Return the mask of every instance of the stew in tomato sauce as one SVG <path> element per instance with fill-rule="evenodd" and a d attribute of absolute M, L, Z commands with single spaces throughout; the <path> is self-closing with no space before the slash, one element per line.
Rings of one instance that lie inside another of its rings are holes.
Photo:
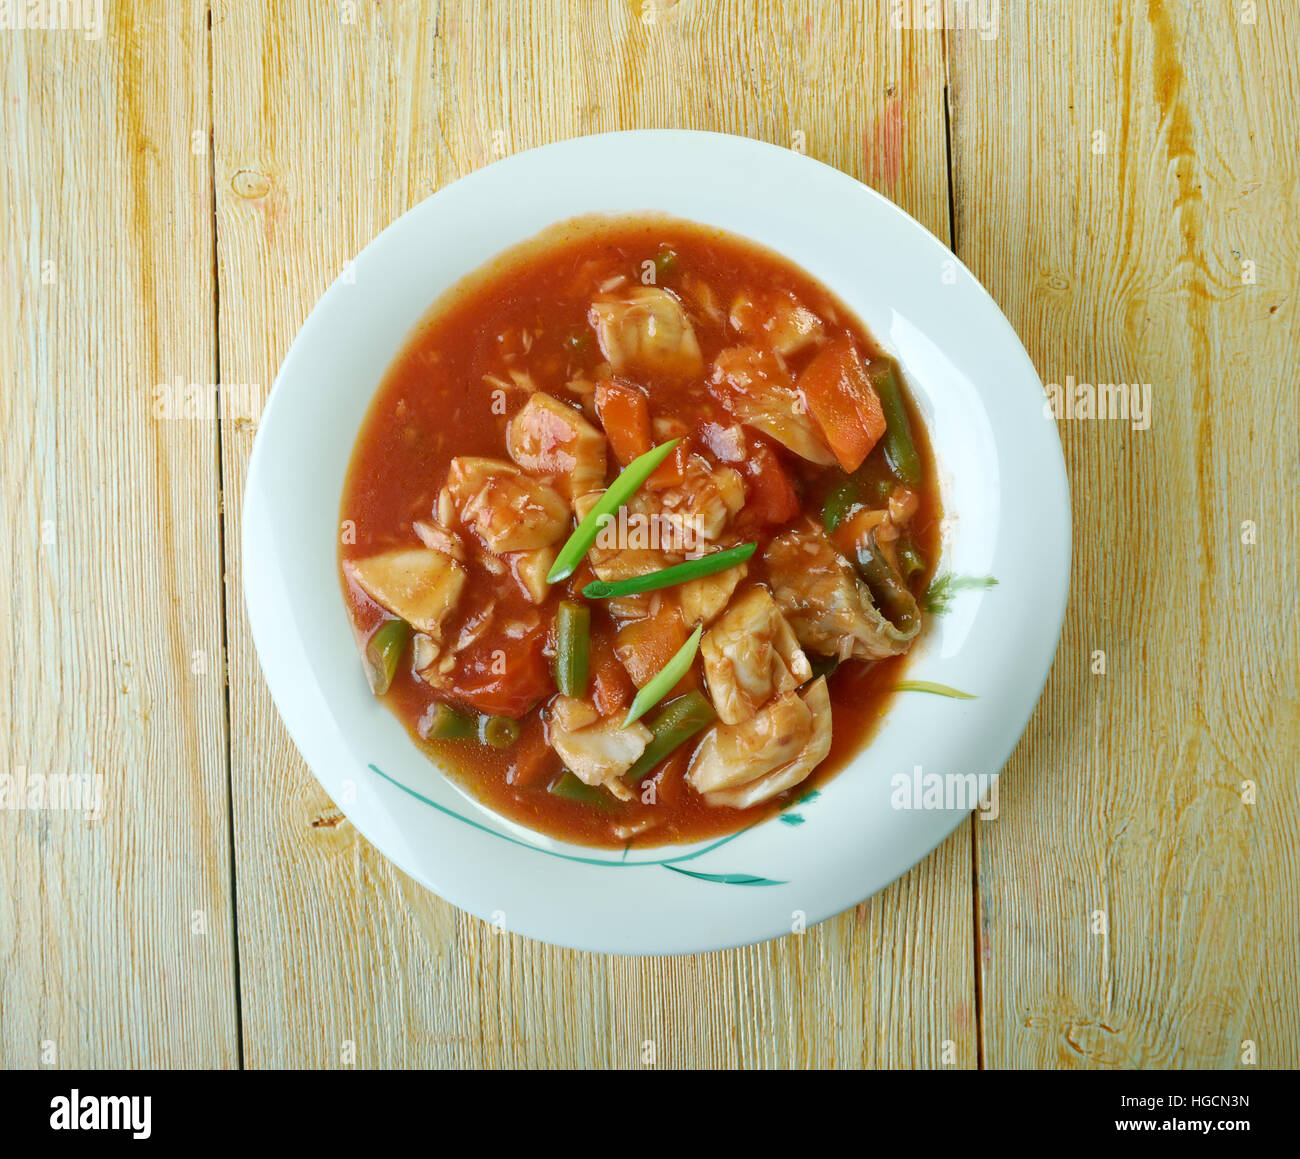
<path fill-rule="evenodd" d="M 386 375 L 364 422 L 345 483 L 340 564 L 343 589 L 369 681 L 423 749 L 465 789 L 497 813 L 558 838 L 598 847 L 693 841 L 740 828 L 793 803 L 843 766 L 867 741 L 926 622 L 918 602 L 939 553 L 940 502 L 927 435 L 897 369 L 835 295 L 787 260 L 745 239 L 688 222 L 645 216 L 577 219 L 505 254 L 436 302 Z"/>

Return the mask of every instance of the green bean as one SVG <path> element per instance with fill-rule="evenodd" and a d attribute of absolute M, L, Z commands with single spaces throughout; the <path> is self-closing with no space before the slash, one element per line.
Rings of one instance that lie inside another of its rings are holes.
<path fill-rule="evenodd" d="M 846 477 L 828 492 L 823 504 L 822 515 L 824 527 L 828 534 L 833 534 L 858 499 L 859 487 L 857 480 L 851 477 Z"/>
<path fill-rule="evenodd" d="M 582 697 L 587 690 L 590 653 L 590 608 L 569 600 L 562 600 L 558 606 L 556 621 L 556 649 L 554 661 L 554 675 L 558 690 L 565 696 Z"/>
<path fill-rule="evenodd" d="M 654 262 L 657 278 L 664 278 L 675 273 L 677 266 L 677 256 L 673 250 L 663 246 L 655 256 Z"/>
<path fill-rule="evenodd" d="M 836 671 L 840 663 L 839 657 L 811 656 L 809 660 L 812 675 L 811 680 L 823 676 L 829 677 Z"/>
<path fill-rule="evenodd" d="M 478 732 L 478 719 L 475 714 L 463 713 L 442 702 L 435 702 L 420 721 L 419 732 L 426 739 L 462 739 L 476 736 Z"/>
<path fill-rule="evenodd" d="M 868 538 L 866 543 L 859 546 L 856 553 L 858 567 L 882 612 L 899 630 L 907 630 L 920 616 L 916 600 L 899 574 L 888 564 L 873 535 Z"/>
<path fill-rule="evenodd" d="M 892 478 L 884 477 L 876 477 L 868 486 L 867 493 L 871 502 L 875 504 L 883 504 L 889 499 L 896 485 L 896 481 Z"/>
<path fill-rule="evenodd" d="M 915 575 L 924 571 L 926 566 L 924 559 L 908 539 L 904 538 L 899 541 L 897 552 L 902 577 L 905 583 L 909 584 Z"/>
<path fill-rule="evenodd" d="M 598 580 L 588 583 L 581 593 L 588 598 L 614 598 L 662 589 L 719 572 L 748 560 L 756 551 L 756 543 L 750 542 L 693 560 L 622 580 L 608 582 Z"/>
<path fill-rule="evenodd" d="M 635 783 L 639 782 L 671 753 L 717 719 L 715 711 L 705 696 L 699 690 L 693 690 L 667 704 L 648 725 L 653 736 L 640 758 L 625 775 L 625 779 Z"/>
<path fill-rule="evenodd" d="M 505 716 L 490 715 L 481 717 L 479 721 L 479 736 L 482 741 L 494 748 L 503 749 L 511 746 L 518 740 L 520 733 L 520 726 L 517 721 Z"/>
<path fill-rule="evenodd" d="M 580 803 L 598 806 L 607 806 L 610 802 L 608 796 L 600 790 L 584 783 L 566 768 L 557 780 L 549 786 L 548 791 L 551 795 Z"/>
<path fill-rule="evenodd" d="M 897 478 L 907 484 L 918 484 L 921 478 L 920 460 L 914 444 L 909 421 L 895 367 L 891 360 L 881 359 L 870 363 L 868 370 L 880 400 L 883 414 L 887 425 L 883 441 L 887 461 Z"/>
<path fill-rule="evenodd" d="M 548 583 L 556 583 L 571 576 L 596 540 L 607 516 L 612 518 L 623 504 L 628 501 L 649 476 L 672 451 L 681 439 L 674 438 L 637 457 L 624 469 L 587 514 L 561 549 L 547 577 Z"/>
<path fill-rule="evenodd" d="M 641 688 L 634 699 L 623 724 L 625 728 L 636 721 L 663 698 L 681 679 L 689 669 L 696 655 L 703 628 L 701 623 L 662 669 Z"/>
<path fill-rule="evenodd" d="M 412 634 L 411 626 L 403 619 L 389 619 L 374 631 L 367 641 L 364 653 L 364 665 L 367 678 L 373 692 L 377 697 L 386 694 L 391 686 L 401 657 Z"/>

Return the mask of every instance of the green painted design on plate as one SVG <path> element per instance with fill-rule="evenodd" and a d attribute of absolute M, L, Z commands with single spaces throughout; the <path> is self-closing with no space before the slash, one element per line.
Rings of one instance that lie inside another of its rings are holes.
<path fill-rule="evenodd" d="M 441 813 L 480 831 L 523 848 L 552 857 L 578 863 L 614 868 L 662 867 L 702 880 L 741 885 L 770 885 L 786 883 L 748 874 L 706 874 L 677 868 L 678 863 L 694 860 L 729 843 L 755 826 L 751 825 L 691 853 L 648 861 L 611 860 L 577 855 L 543 848 L 496 830 L 436 802 L 404 784 L 371 763 L 368 767 L 380 777 L 415 799 Z M 627 856 L 628 848 L 624 848 L 623 857 Z"/>
<path fill-rule="evenodd" d="M 893 686 L 893 691 L 912 691 L 929 693 L 957 699 L 976 699 L 975 694 L 970 694 L 944 684 L 921 680 L 904 680 Z"/>

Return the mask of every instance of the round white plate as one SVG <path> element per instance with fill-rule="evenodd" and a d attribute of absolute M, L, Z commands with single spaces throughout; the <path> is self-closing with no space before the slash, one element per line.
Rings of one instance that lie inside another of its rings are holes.
<path fill-rule="evenodd" d="M 933 235 L 883 197 L 832 168 L 788 150 L 742 138 L 691 132 L 648 130 L 564 141 L 502 160 L 432 195 L 385 230 L 320 299 L 286 356 L 261 421 L 246 483 L 242 578 L 254 641 L 270 690 L 295 744 L 327 792 L 365 836 L 403 870 L 464 910 L 517 932 L 567 946 L 618 953 L 659 954 L 712 950 L 782 936 L 839 913 L 885 886 L 933 849 L 970 812 L 974 799 L 951 795 L 999 772 L 1025 727 L 1047 676 L 1063 619 L 1069 572 L 1070 508 L 1062 452 L 1037 374 L 1006 318 L 974 278 Z M 927 424 L 938 461 L 945 513 L 943 573 L 996 577 L 997 586 L 958 593 L 947 615 L 934 618 L 905 675 L 963 689 L 977 699 L 958 700 L 920 692 L 898 693 L 871 744 L 819 793 L 762 824 L 723 840 L 623 854 L 559 843 L 499 817 L 469 798 L 423 755 L 366 686 L 337 578 L 339 511 L 345 473 L 360 425 L 379 382 L 417 320 L 443 291 L 491 257 L 558 221 L 584 213 L 657 211 L 725 228 L 781 252 L 836 292 L 900 362 Z"/>

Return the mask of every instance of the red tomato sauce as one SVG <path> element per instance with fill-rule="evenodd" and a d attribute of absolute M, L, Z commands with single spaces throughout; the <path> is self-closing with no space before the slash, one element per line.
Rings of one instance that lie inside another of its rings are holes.
<path fill-rule="evenodd" d="M 535 387 L 571 405 L 580 401 L 566 384 L 593 376 L 603 359 L 587 317 L 595 288 L 619 275 L 640 284 L 659 256 L 655 282 L 678 295 L 689 311 L 706 369 L 718 351 L 739 341 L 727 321 L 732 298 L 755 288 L 789 290 L 822 320 L 828 334 L 848 335 L 865 361 L 881 354 L 870 335 L 833 294 L 786 259 L 734 235 L 674 220 L 642 216 L 578 221 L 555 229 L 468 278 L 437 302 L 386 373 L 361 429 L 346 480 L 340 515 L 351 532 L 339 550 L 341 564 L 400 546 L 419 546 L 411 522 L 429 518 L 453 457 L 470 455 L 505 459 L 506 425 L 530 395 L 509 382 L 508 368 L 525 369 Z M 493 604 L 497 617 L 536 615 L 539 627 L 524 639 L 500 639 L 491 628 L 470 647 L 456 669 L 453 694 L 437 693 L 403 662 L 384 699 L 420 748 L 476 799 L 505 817 L 555 837 L 595 847 L 647 846 L 704 839 L 743 828 L 802 799 L 849 763 L 864 748 L 882 717 L 908 657 L 872 662 L 845 660 L 828 679 L 834 724 L 831 753 L 803 783 L 746 811 L 709 805 L 684 779 L 698 737 L 669 756 L 652 775 L 655 803 L 570 801 L 549 792 L 563 764 L 546 742 L 544 711 L 555 690 L 551 668 L 555 609 L 560 599 L 576 599 L 592 573 L 584 566 L 535 608 L 511 578 L 492 571 L 471 551 L 464 593 L 447 628 L 450 637 Z M 746 504 L 735 518 L 738 532 L 759 544 L 745 584 L 763 582 L 762 546 L 783 527 L 768 520 L 821 519 L 823 499 L 844 476 L 840 468 L 816 466 L 748 428 L 747 458 L 736 466 L 746 478 Z M 691 448 L 708 456 L 713 427 L 735 424 L 701 379 L 675 380 L 642 373 L 636 381 L 649 394 L 653 418 L 671 417 L 687 424 Z M 421 740 L 420 720 L 440 700 L 519 718 L 520 739 L 500 750 L 474 740 Z M 908 534 L 927 567 L 909 586 L 923 593 L 939 554 L 941 513 L 933 460 L 924 427 L 911 398 L 904 398 L 924 472 Z M 384 619 L 385 612 L 343 574 L 343 592 L 360 642 Z M 854 475 L 865 490 L 893 479 L 879 443 Z M 600 601 L 591 601 L 595 653 L 609 648 L 610 624 Z M 703 684 L 698 656 L 692 674 L 675 690 Z M 622 469 L 611 447 L 607 457 L 607 483 Z M 809 350 L 789 359 L 796 375 L 815 354 Z M 494 671 L 493 657 L 505 652 L 508 672 Z"/>

